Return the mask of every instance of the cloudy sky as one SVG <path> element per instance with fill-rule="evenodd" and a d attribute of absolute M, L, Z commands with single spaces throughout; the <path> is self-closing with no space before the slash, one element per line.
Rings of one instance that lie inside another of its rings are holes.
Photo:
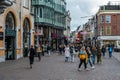
<path fill-rule="evenodd" d="M 72 20 L 71 23 L 71 29 L 72 31 L 76 29 L 78 26 L 83 24 L 87 22 L 87 20 L 91 17 L 82 18 L 80 17 L 95 15 L 99 8 L 99 6 L 104 5 L 105 5 L 110 1 L 120 1 L 118 0 L 66 0 L 67 4 L 67 10 L 70 10 Z"/>

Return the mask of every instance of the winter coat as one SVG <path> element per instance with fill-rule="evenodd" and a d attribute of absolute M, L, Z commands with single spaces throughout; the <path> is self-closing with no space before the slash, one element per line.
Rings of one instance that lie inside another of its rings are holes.
<path fill-rule="evenodd" d="M 30 48 L 29 58 L 30 57 L 34 57 L 35 53 L 35 49 L 34 48 Z"/>

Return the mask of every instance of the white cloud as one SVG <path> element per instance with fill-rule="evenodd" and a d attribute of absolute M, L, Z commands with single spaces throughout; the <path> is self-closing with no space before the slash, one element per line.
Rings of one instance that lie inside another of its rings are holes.
<path fill-rule="evenodd" d="M 119 1 L 117 0 L 66 0 L 67 4 L 67 10 L 70 10 L 72 20 L 71 23 L 71 30 L 75 30 L 78 26 L 84 24 L 86 21 L 87 23 L 88 18 L 82 18 L 80 17 L 87 16 L 95 15 L 99 8 L 99 6 L 104 5 L 108 3 L 108 1 Z"/>

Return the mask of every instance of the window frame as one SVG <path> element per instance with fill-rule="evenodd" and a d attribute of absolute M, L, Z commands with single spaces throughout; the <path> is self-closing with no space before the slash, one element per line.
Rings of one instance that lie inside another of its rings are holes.
<path fill-rule="evenodd" d="M 107 23 L 111 23 L 111 15 L 106 15 L 105 18 L 105 22 Z"/>
<path fill-rule="evenodd" d="M 100 18 L 100 23 L 104 23 L 104 19 L 105 20 L 103 15 L 101 15 Z"/>
<path fill-rule="evenodd" d="M 111 26 L 106 26 L 106 35 L 111 35 Z M 109 29 L 109 33 L 108 31 Z"/>

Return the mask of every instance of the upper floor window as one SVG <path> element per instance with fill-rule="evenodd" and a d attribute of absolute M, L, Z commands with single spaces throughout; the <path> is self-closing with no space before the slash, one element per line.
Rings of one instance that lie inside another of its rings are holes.
<path fill-rule="evenodd" d="M 23 0 L 23 6 L 27 8 L 29 8 L 29 0 Z"/>
<path fill-rule="evenodd" d="M 106 35 L 111 35 L 111 28 L 112 27 L 108 26 L 106 28 Z"/>
<path fill-rule="evenodd" d="M 102 31 L 102 35 L 104 35 L 104 26 L 102 26 L 101 31 Z"/>
<path fill-rule="evenodd" d="M 42 8 L 40 8 L 39 11 L 40 14 L 40 18 L 42 18 Z"/>
<path fill-rule="evenodd" d="M 111 23 L 111 16 L 110 15 L 106 15 L 106 23 Z"/>
<path fill-rule="evenodd" d="M 103 14 L 100 18 L 100 22 L 103 23 L 104 23 L 104 18 Z"/>

